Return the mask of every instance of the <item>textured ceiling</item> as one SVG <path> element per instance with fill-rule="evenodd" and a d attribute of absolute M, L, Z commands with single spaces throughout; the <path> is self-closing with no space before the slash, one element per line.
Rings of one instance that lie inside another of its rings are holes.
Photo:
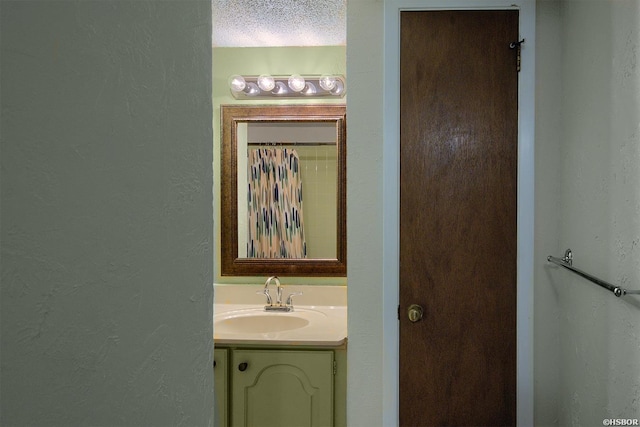
<path fill-rule="evenodd" d="M 325 46 L 346 45 L 346 0 L 212 0 L 213 26 L 213 47 L 255 47 L 278 46 Z"/>

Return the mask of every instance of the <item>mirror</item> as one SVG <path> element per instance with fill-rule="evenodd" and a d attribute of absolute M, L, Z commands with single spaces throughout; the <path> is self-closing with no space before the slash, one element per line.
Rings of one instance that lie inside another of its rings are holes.
<path fill-rule="evenodd" d="M 235 276 L 279 275 L 284 276 L 346 276 L 346 109 L 344 105 L 221 105 L 221 147 L 222 153 L 221 204 L 221 276 Z"/>

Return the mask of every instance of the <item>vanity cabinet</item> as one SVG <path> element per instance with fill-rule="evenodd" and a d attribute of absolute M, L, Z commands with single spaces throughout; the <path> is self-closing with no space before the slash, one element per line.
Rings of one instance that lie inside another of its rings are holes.
<path fill-rule="evenodd" d="M 343 399 L 342 387 L 345 381 L 336 378 L 337 366 L 336 360 L 342 357 L 332 349 L 294 349 L 231 348 L 214 350 L 225 350 L 228 384 L 216 390 L 217 410 L 223 413 L 228 412 L 228 416 L 215 416 L 222 426 L 271 426 L 275 427 L 290 426 L 343 426 L 344 401 L 336 411 L 336 395 Z M 225 376 L 221 369 L 215 371 L 216 377 L 215 381 L 218 388 L 218 376 Z M 226 391 L 227 402 L 219 396 Z M 336 394 L 336 387 L 340 388 Z"/>

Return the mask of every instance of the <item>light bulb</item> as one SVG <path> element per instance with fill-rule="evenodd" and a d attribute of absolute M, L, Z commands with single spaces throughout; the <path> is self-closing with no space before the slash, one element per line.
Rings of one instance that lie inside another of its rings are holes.
<path fill-rule="evenodd" d="M 341 80 L 337 79 L 336 78 L 335 85 L 330 91 L 331 94 L 334 95 L 341 95 L 344 91 L 344 85 Z"/>
<path fill-rule="evenodd" d="M 266 92 L 269 92 L 273 90 L 275 86 L 275 80 L 272 76 L 264 74 L 263 74 L 258 77 L 257 82 L 257 86 L 258 84 L 259 88 Z"/>
<path fill-rule="evenodd" d="M 323 75 L 319 80 L 320 87 L 324 90 L 326 91 L 330 91 L 335 88 L 336 82 L 336 78 L 333 76 L 327 75 Z"/>
<path fill-rule="evenodd" d="M 247 86 L 244 91 L 245 92 L 247 96 L 256 96 L 260 93 L 260 89 L 256 83 L 251 82 L 246 85 Z"/>
<path fill-rule="evenodd" d="M 308 96 L 315 95 L 316 93 L 316 86 L 311 82 L 307 82 L 302 92 L 303 94 Z"/>
<path fill-rule="evenodd" d="M 240 75 L 234 75 L 229 78 L 228 83 L 231 90 L 235 92 L 240 92 L 244 90 L 246 86 L 246 82 L 244 78 Z"/>
<path fill-rule="evenodd" d="M 292 91 L 297 92 L 299 92 L 304 89 L 305 85 L 305 80 L 302 76 L 295 74 L 291 76 L 290 76 L 288 80 L 288 84 Z"/>
<path fill-rule="evenodd" d="M 279 82 L 275 82 L 275 84 L 274 88 L 271 93 L 275 94 L 276 95 L 283 95 L 289 92 L 286 85 L 282 82 L 278 81 Z"/>

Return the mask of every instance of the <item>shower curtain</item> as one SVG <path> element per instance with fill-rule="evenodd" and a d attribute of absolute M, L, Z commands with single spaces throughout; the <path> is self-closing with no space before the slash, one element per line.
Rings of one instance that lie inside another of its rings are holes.
<path fill-rule="evenodd" d="M 249 258 L 306 258 L 306 247 L 302 209 L 302 183 L 299 168 L 299 158 L 295 150 L 284 148 L 260 148 L 249 150 L 248 167 L 248 229 L 247 252 Z"/>

